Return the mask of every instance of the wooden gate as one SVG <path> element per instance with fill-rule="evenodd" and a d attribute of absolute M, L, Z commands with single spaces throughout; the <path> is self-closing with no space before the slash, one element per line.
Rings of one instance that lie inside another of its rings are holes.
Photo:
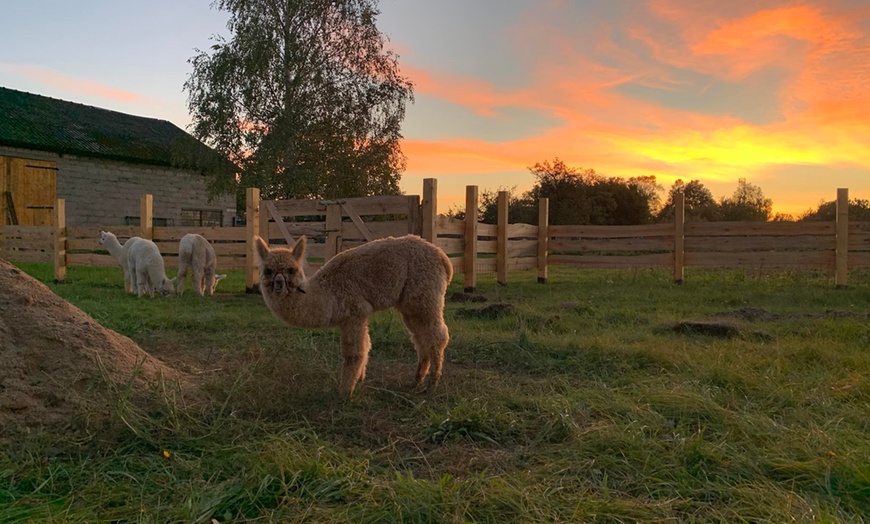
<path fill-rule="evenodd" d="M 262 237 L 271 243 L 279 242 L 291 245 L 303 234 L 310 239 L 307 248 L 310 265 L 317 267 L 339 252 L 378 238 L 422 233 L 422 226 L 419 196 L 395 195 L 351 198 L 332 200 L 285 200 L 261 201 L 259 230 Z"/>
<path fill-rule="evenodd" d="M 53 211 L 57 198 L 57 168 L 55 162 L 0 156 L 0 207 L 0 225 L 24 225 L 47 226 L 53 224 Z"/>

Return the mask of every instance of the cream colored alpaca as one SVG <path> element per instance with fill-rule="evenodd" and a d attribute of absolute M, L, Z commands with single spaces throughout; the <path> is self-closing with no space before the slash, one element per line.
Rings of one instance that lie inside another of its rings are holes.
<path fill-rule="evenodd" d="M 306 246 L 305 236 L 301 237 L 291 249 L 279 248 L 271 249 L 257 236 L 255 242 L 260 261 L 260 290 L 266 304 L 276 317 L 291 325 L 309 328 L 338 327 L 341 331 L 341 348 L 343 363 L 340 380 L 340 391 L 348 397 L 364 377 L 371 345 L 368 328 L 368 318 L 374 312 L 392 307 L 399 311 L 417 352 L 418 360 L 415 385 L 419 389 L 429 374 L 428 389 L 433 390 L 441 377 L 444 351 L 449 339 L 448 329 L 443 320 L 445 293 L 453 273 L 452 263 L 441 249 L 418 237 L 409 235 L 404 237 L 379 239 L 336 255 L 311 277 L 305 277 L 302 267 Z"/>

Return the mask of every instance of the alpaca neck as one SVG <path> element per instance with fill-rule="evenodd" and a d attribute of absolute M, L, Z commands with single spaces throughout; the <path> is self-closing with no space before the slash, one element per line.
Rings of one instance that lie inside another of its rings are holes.
<path fill-rule="evenodd" d="M 304 292 L 297 289 L 289 290 L 287 295 L 280 299 L 276 300 L 276 309 L 273 310 L 279 318 L 292 325 L 308 328 L 330 327 L 335 325 L 331 312 L 331 298 L 313 279 L 306 279 L 300 287 Z"/>
<path fill-rule="evenodd" d="M 115 236 L 110 236 L 106 238 L 104 243 L 104 247 L 108 250 L 111 255 L 120 261 L 123 253 L 123 248 Z"/>

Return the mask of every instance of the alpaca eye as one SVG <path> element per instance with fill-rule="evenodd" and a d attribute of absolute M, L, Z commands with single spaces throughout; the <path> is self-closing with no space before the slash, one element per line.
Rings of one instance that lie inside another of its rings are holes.
<path fill-rule="evenodd" d="M 295 273 L 296 269 L 294 268 L 289 268 L 287 271 L 288 275 L 293 275 Z"/>
<path fill-rule="evenodd" d="M 271 268 L 266 268 L 264 271 L 264 275 L 267 276 L 271 276 L 274 272 Z"/>

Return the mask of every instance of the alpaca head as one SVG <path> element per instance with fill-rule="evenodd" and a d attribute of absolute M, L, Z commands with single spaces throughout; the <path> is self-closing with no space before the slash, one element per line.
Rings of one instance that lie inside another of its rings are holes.
<path fill-rule="evenodd" d="M 175 289 L 174 285 L 175 279 L 163 278 L 160 284 L 156 289 L 163 297 L 168 296 L 174 293 Z"/>
<path fill-rule="evenodd" d="M 100 245 L 104 245 L 108 240 L 110 237 L 114 237 L 114 234 L 110 232 L 101 231 L 100 234 L 100 238 L 99 236 L 98 242 Z"/>
<path fill-rule="evenodd" d="M 306 293 L 301 287 L 305 277 L 302 267 L 306 245 L 306 239 L 303 235 L 291 249 L 281 248 L 270 249 L 261 238 L 256 237 L 255 244 L 259 258 L 260 288 L 262 293 L 274 296 L 284 296 L 290 293 Z"/>

